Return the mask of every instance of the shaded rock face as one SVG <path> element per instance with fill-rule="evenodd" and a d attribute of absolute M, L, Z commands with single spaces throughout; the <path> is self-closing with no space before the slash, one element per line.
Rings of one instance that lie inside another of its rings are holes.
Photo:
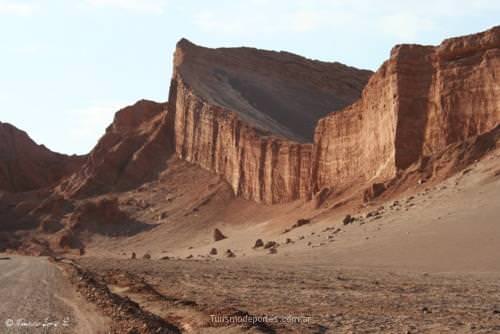
<path fill-rule="evenodd" d="M 370 80 L 358 102 L 338 113 L 333 113 L 321 120 L 316 128 L 312 177 L 313 191 L 334 187 L 346 187 L 359 183 L 384 181 L 395 177 L 399 171 L 440 152 L 448 146 L 491 131 L 500 123 L 500 26 L 482 33 L 447 40 L 437 47 L 410 45 L 395 46 L 390 57 Z"/>
<path fill-rule="evenodd" d="M 50 186 L 73 172 L 82 164 L 84 157 L 76 156 L 69 156 L 52 152 L 42 145 L 37 145 L 26 133 L 7 123 L 0 122 L 0 190 L 12 192 L 21 192 L 34 190 Z"/>
<path fill-rule="evenodd" d="M 313 129 L 318 119 L 328 112 L 345 106 L 357 99 L 371 72 L 355 69 L 336 63 L 326 63 L 310 60 L 283 52 L 279 53 L 246 48 L 230 49 L 205 49 L 183 40 L 178 43 L 174 61 L 174 72 L 169 99 L 170 119 L 173 129 L 176 154 L 181 158 L 221 175 L 228 181 L 236 195 L 259 202 L 274 203 L 287 202 L 310 195 L 312 148 Z"/>
<path fill-rule="evenodd" d="M 166 104 L 143 100 L 117 112 L 113 122 L 107 129 L 105 134 L 91 152 L 82 167 L 58 187 L 57 191 L 69 197 L 82 198 L 105 193 L 111 191 L 122 191 L 134 188 L 153 178 L 163 169 L 172 151 L 170 141 L 167 124 Z"/>

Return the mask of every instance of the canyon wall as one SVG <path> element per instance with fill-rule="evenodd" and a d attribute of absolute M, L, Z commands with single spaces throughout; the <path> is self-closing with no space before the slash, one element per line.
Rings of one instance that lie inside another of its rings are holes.
<path fill-rule="evenodd" d="M 262 133 L 242 121 L 233 113 L 221 107 L 211 105 L 203 101 L 195 95 L 185 86 L 180 79 L 172 82 L 175 94 L 170 101 L 174 103 L 177 111 L 174 122 L 175 134 L 175 150 L 180 158 L 221 175 L 231 186 L 236 195 L 259 202 L 274 203 L 285 202 L 304 197 L 310 193 L 310 166 L 312 151 L 312 144 L 302 144 Z"/>
<path fill-rule="evenodd" d="M 118 112 L 113 123 L 90 154 L 84 157 L 71 157 L 55 153 L 35 143 L 23 132 L 8 124 L 0 123 L 0 191 L 21 192 L 57 185 L 56 191 L 67 197 L 79 198 L 132 189 L 158 176 L 172 154 L 219 175 L 230 184 L 235 194 L 247 199 L 272 204 L 310 198 L 322 190 L 340 190 L 355 187 L 360 189 L 395 178 L 402 171 L 440 153 L 452 145 L 489 132 L 500 124 L 500 26 L 481 33 L 446 40 L 438 46 L 400 45 L 394 47 L 389 58 L 375 74 L 343 65 L 312 60 L 285 52 L 275 52 L 246 48 L 202 48 L 182 39 L 178 44 L 174 58 L 174 67 L 168 104 L 141 101 Z"/>
<path fill-rule="evenodd" d="M 202 48 L 182 39 L 178 44 L 174 59 L 174 71 L 169 100 L 169 108 L 175 151 L 180 158 L 221 175 L 232 187 L 235 194 L 258 202 L 279 203 L 307 197 L 311 194 L 311 178 L 312 144 L 315 125 L 319 119 L 333 109 L 344 107 L 357 100 L 371 72 L 348 67 L 343 64 L 314 61 L 287 53 L 266 51 L 247 48 L 217 49 Z"/>
<path fill-rule="evenodd" d="M 500 122 L 500 27 L 482 33 L 446 40 L 440 46 L 400 45 L 393 48 L 391 56 L 370 79 L 365 86 L 369 73 L 346 67 L 307 60 L 287 53 L 271 53 L 248 49 L 205 49 L 182 40 L 176 51 L 170 96 L 171 124 L 176 154 L 181 158 L 219 174 L 230 183 L 236 194 L 248 199 L 269 203 L 287 202 L 300 198 L 310 198 L 315 193 L 324 189 L 364 186 L 393 179 L 401 171 L 453 144 L 492 130 Z M 324 105 L 329 105 L 332 112 L 326 116 Z M 360 99 L 356 91 L 364 87 Z M 312 122 L 318 123 L 311 134 Z"/>
<path fill-rule="evenodd" d="M 500 27 L 481 33 L 447 40 L 437 47 L 413 45 L 399 45 L 392 50 L 390 59 L 371 78 L 358 102 L 340 112 L 334 112 L 320 121 L 316 130 L 313 164 L 313 192 L 324 188 L 347 187 L 353 184 L 383 182 L 395 177 L 399 170 L 403 170 L 424 158 L 436 154 L 450 145 L 493 130 L 500 123 Z"/>

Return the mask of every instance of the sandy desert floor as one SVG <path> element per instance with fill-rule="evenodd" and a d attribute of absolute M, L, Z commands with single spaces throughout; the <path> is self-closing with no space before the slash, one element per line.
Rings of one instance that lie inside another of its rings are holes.
<path fill-rule="evenodd" d="M 127 240 L 115 240 L 108 248 L 99 250 L 99 241 L 88 257 L 77 260 L 83 268 L 96 274 L 114 293 L 129 297 L 145 309 L 165 319 L 187 333 L 252 332 L 285 333 L 500 333 L 500 223 L 499 219 L 500 181 L 499 153 L 495 153 L 445 182 L 435 185 L 420 185 L 397 198 L 372 204 L 352 213 L 356 220 L 346 225 L 342 222 L 346 212 L 322 213 L 313 222 L 283 233 L 292 224 L 282 221 L 294 216 L 295 209 L 290 207 L 278 208 L 280 221 L 263 221 L 258 224 L 233 225 L 219 222 L 208 224 L 203 235 L 189 237 L 189 223 L 181 230 L 187 235 L 181 247 L 174 247 L 168 241 L 162 244 L 154 236 L 155 230 Z M 238 212 L 224 215 L 247 217 L 264 215 L 266 208 L 242 208 Z M 210 233 L 215 226 L 220 227 L 229 238 L 214 242 Z M 253 248 L 257 238 L 276 242 L 279 246 Z M 159 228 L 155 233 L 163 237 L 168 233 Z M 137 260 L 129 259 L 131 251 L 137 252 Z M 208 255 L 212 248 L 217 248 L 217 255 Z M 141 259 L 144 253 L 151 254 L 151 259 Z M 170 233 L 176 233 L 177 228 L 169 227 Z M 229 249 L 235 257 L 226 257 Z"/>

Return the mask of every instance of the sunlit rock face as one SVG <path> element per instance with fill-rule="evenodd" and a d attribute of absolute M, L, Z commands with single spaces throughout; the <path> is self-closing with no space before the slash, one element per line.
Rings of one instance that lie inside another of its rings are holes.
<path fill-rule="evenodd" d="M 169 101 L 175 136 L 175 151 L 179 157 L 223 176 L 230 184 L 237 195 L 259 202 L 274 203 L 286 202 L 309 196 L 311 192 L 311 178 L 312 144 L 315 127 L 319 119 L 334 110 L 338 110 L 357 100 L 370 75 L 370 71 L 360 70 L 337 63 L 328 63 L 310 60 L 289 53 L 264 51 L 248 48 L 232 48 L 210 49 L 200 47 L 181 39 L 175 53 L 174 70 Z"/>
<path fill-rule="evenodd" d="M 439 46 L 400 45 L 393 48 L 391 56 L 372 77 L 363 92 L 360 100 L 340 112 L 330 114 L 319 122 L 315 135 L 314 156 L 312 166 L 313 190 L 318 191 L 323 188 L 336 187 L 367 181 L 374 182 L 387 180 L 395 176 L 398 170 L 403 170 L 422 159 L 437 153 L 450 145 L 487 132 L 495 128 L 500 123 L 500 27 L 482 33 L 446 40 Z"/>

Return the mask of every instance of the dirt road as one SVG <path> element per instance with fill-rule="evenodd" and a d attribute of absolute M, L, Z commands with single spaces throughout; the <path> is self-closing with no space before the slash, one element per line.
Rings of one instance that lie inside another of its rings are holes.
<path fill-rule="evenodd" d="M 106 327 L 106 320 L 96 313 L 91 305 L 87 304 L 82 298 L 76 294 L 60 270 L 45 258 L 0 255 L 0 333 L 102 333 Z"/>

